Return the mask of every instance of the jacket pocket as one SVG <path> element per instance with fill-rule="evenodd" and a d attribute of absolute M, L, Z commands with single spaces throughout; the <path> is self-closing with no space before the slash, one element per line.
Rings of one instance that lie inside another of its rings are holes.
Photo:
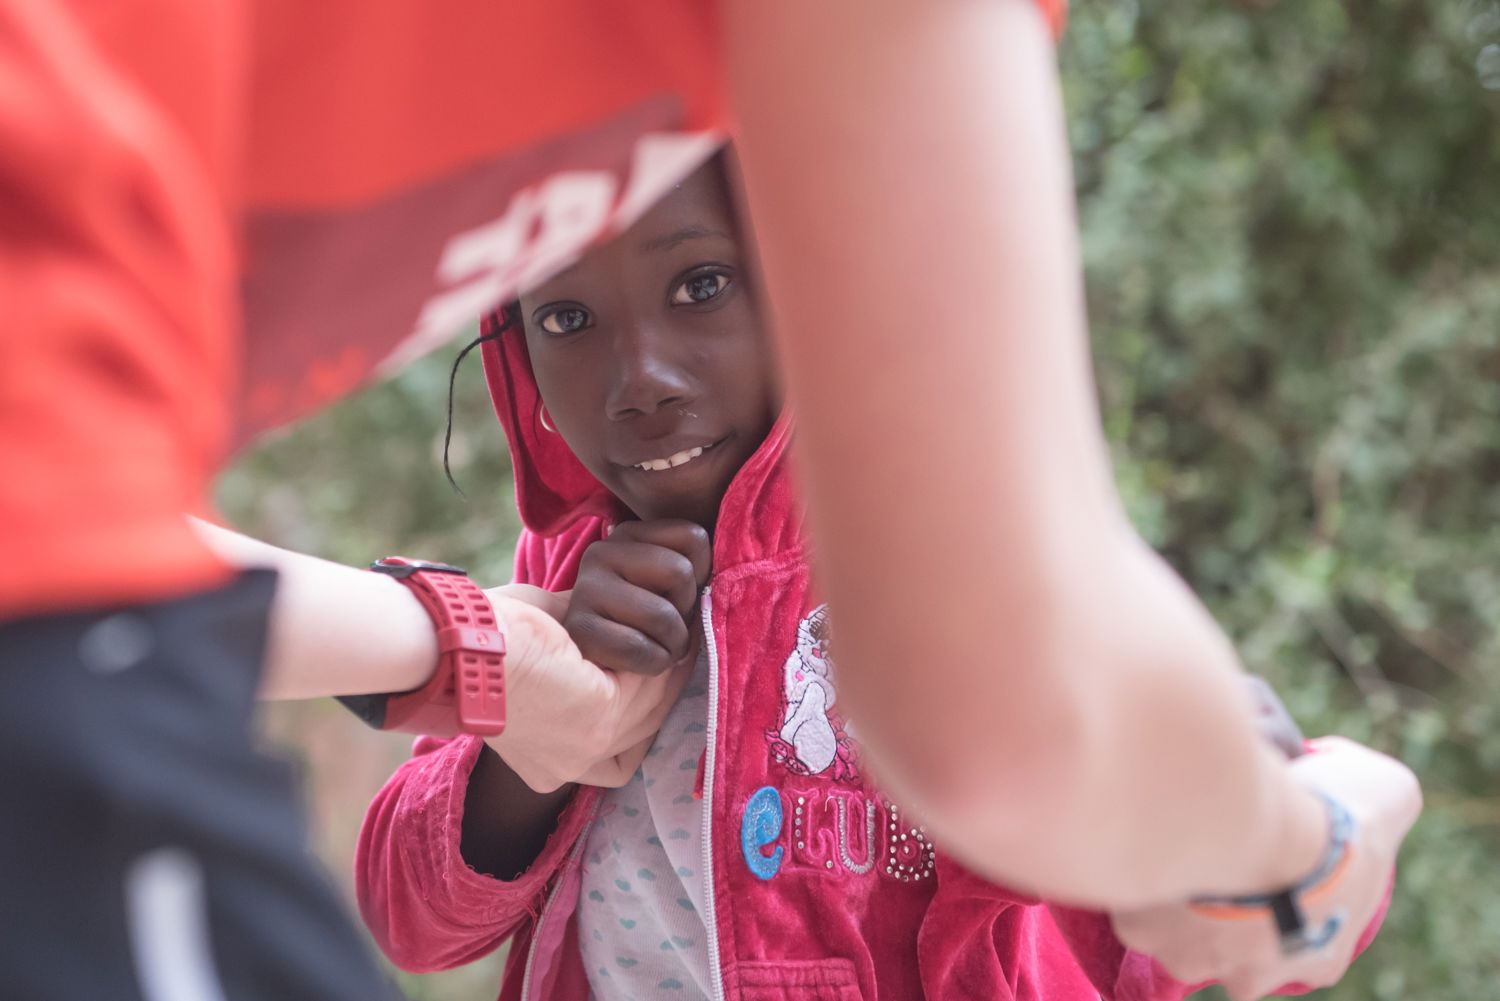
<path fill-rule="evenodd" d="M 848 959 L 828 959 L 826 960 L 739 963 L 737 968 L 741 1001 L 862 1001 L 854 964 Z"/>

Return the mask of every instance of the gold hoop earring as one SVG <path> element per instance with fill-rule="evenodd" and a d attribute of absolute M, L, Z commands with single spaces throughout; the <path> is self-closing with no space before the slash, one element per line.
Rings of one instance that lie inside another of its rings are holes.
<path fill-rule="evenodd" d="M 539 422 L 544 429 L 549 432 L 557 433 L 556 427 L 551 424 L 548 413 L 544 404 L 539 406 L 538 415 Z"/>

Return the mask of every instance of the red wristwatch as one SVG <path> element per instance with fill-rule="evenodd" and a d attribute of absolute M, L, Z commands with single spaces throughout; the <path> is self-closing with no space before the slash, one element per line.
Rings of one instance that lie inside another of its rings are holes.
<path fill-rule="evenodd" d="M 487 596 L 459 567 L 389 556 L 371 564 L 370 570 L 396 577 L 414 593 L 432 619 L 437 630 L 439 661 L 432 678 L 421 688 L 402 693 L 339 697 L 340 701 L 374 728 L 447 737 L 463 732 L 495 737 L 505 729 L 504 658 L 507 646 L 502 627 Z"/>

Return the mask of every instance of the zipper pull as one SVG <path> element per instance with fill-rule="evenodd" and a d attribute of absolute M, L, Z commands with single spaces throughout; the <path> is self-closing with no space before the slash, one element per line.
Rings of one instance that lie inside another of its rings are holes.
<path fill-rule="evenodd" d="M 693 796 L 694 800 L 702 800 L 704 792 L 706 761 L 706 748 L 700 755 L 697 768 Z"/>

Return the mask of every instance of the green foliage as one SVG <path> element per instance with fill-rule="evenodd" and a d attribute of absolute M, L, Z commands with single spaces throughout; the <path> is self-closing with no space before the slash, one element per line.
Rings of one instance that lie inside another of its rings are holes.
<path fill-rule="evenodd" d="M 1060 56 L 1069 105 L 1098 376 L 1120 484 L 1139 527 L 1202 594 L 1253 670 L 1270 678 L 1309 733 L 1341 732 L 1397 754 L 1421 772 L 1430 805 L 1404 853 L 1399 891 L 1382 939 L 1326 999 L 1463 1001 L 1494 996 L 1500 965 L 1500 545 L 1500 215 L 1500 2 L 1401 0 L 1236 0 L 1213 2 L 1076 1 Z M 392 551 L 465 563 L 486 583 L 506 580 L 516 524 L 502 437 L 487 404 L 476 358 L 461 375 L 455 414 L 455 471 L 471 497 L 463 500 L 444 483 L 439 464 L 449 350 L 246 457 L 224 478 L 222 500 L 239 525 L 270 540 L 356 564 Z M 335 752 L 309 751 L 315 801 L 342 796 L 354 817 L 375 785 L 348 782 Z M 454 999 L 490 996 L 495 967 L 462 980 L 403 979 L 411 996 Z M 353 826 L 325 839 L 336 871 L 346 871 Z"/>
<path fill-rule="evenodd" d="M 1430 805 L 1406 851 L 1398 896 L 1381 942 L 1327 998 L 1444 1001 L 1492 995 L 1500 964 L 1500 847 L 1500 532 L 1500 201 L 1494 189 L 1500 134 L 1500 4 L 1398 0 L 1143 4 L 1102 0 L 1075 4 L 1061 56 L 1075 152 L 1097 370 L 1120 483 L 1140 528 L 1192 583 L 1236 641 L 1249 667 L 1271 679 L 1309 732 L 1343 732 L 1400 756 L 1421 772 Z"/>

